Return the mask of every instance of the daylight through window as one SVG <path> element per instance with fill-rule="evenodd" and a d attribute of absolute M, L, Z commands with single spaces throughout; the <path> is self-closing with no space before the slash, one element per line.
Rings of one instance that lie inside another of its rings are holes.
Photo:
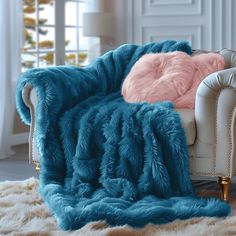
<path fill-rule="evenodd" d="M 47 0 L 24 0 L 24 44 L 21 55 L 22 71 L 24 71 L 31 68 L 65 64 L 69 65 L 82 65 L 87 64 L 88 38 L 82 36 L 82 26 L 83 28 L 82 16 L 83 12 L 87 11 L 87 2 L 82 0 L 69 0 L 65 1 Z"/>

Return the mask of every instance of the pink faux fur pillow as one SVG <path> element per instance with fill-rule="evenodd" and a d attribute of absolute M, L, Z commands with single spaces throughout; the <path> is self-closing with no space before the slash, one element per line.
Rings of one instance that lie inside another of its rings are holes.
<path fill-rule="evenodd" d="M 127 77 L 125 79 L 122 86 L 122 95 L 127 102 L 140 102 L 145 101 L 151 103 L 158 102 L 156 101 L 170 100 L 174 102 L 175 108 L 194 108 L 195 104 L 195 96 L 197 88 L 202 80 L 208 75 L 216 71 L 224 69 L 225 64 L 224 59 L 222 56 L 216 53 L 201 54 L 192 57 L 182 52 L 173 52 L 169 53 L 149 54 L 143 56 L 135 63 Z"/>

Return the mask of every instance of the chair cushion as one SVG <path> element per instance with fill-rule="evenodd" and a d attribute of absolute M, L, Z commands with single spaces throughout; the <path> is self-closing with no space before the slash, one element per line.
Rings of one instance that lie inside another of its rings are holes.
<path fill-rule="evenodd" d="M 183 127 L 186 135 L 188 145 L 192 145 L 194 143 L 196 136 L 196 132 L 195 117 L 195 113 L 193 109 L 176 109 L 176 110 L 180 115 L 182 127 Z"/>

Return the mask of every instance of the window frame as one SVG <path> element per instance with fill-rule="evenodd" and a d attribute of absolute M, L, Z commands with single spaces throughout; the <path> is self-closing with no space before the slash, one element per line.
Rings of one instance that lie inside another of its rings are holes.
<path fill-rule="evenodd" d="M 75 29 L 76 31 L 76 49 L 66 49 L 66 46 L 65 49 L 65 57 L 67 53 L 74 54 L 76 54 L 76 62 L 80 61 L 79 60 L 78 57 L 80 52 L 84 52 L 84 50 L 81 50 L 80 47 L 80 43 L 79 41 L 80 35 L 79 31 L 84 27 L 82 26 L 84 25 L 80 24 L 79 17 L 79 8 L 77 3 L 76 9 L 77 21 L 75 25 L 67 24 L 66 23 L 66 15 L 65 18 L 64 24 L 65 42 L 66 40 L 66 29 Z M 66 3 L 70 2 L 79 3 L 83 3 L 87 4 L 89 3 L 85 0 L 65 0 L 65 13 L 66 11 Z M 63 62 L 66 64 L 66 61 Z"/>
<path fill-rule="evenodd" d="M 89 5 L 88 0 L 54 0 L 54 24 L 43 24 L 42 27 L 50 28 L 50 27 L 54 28 L 54 49 L 46 49 L 46 50 L 39 48 L 38 44 L 39 40 L 39 35 L 38 31 L 40 26 L 38 20 L 39 22 L 39 11 L 37 6 L 36 9 L 36 21 L 35 25 L 36 41 L 35 49 L 27 51 L 21 50 L 21 55 L 36 55 L 36 66 L 34 67 L 39 67 L 40 63 L 40 54 L 47 53 L 54 53 L 54 61 L 53 65 L 57 66 L 58 65 L 65 65 L 66 63 L 65 59 L 66 53 L 73 53 L 78 54 L 85 51 L 79 49 L 79 29 L 83 28 L 78 19 L 78 24 L 74 25 L 66 25 L 65 12 L 66 3 L 68 2 L 85 3 Z M 65 34 L 66 28 L 76 28 L 76 50 L 66 50 L 65 42 L 66 40 Z M 39 0 L 35 0 L 35 4 L 39 5 Z M 77 17 L 79 14 L 79 9 L 77 6 Z M 22 63 L 22 58 L 21 61 Z"/>
<path fill-rule="evenodd" d="M 64 65 L 65 63 L 65 5 L 67 1 L 68 0 L 55 0 L 55 65 Z"/>

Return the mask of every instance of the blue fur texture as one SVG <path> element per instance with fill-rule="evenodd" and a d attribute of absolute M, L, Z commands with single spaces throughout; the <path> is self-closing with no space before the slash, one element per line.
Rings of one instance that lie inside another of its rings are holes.
<path fill-rule="evenodd" d="M 149 223 L 156 223 L 160 224 L 170 222 L 176 219 L 186 219 L 191 217 L 208 216 L 227 216 L 230 212 L 229 205 L 217 199 L 211 198 L 200 198 L 195 195 L 189 175 L 187 146 L 184 132 L 181 126 L 179 115 L 173 110 L 172 102 L 164 102 L 152 104 L 143 103 L 129 104 L 124 101 L 120 93 L 121 84 L 135 62 L 144 54 L 179 50 L 191 54 L 191 48 L 186 42 L 165 41 L 157 43 L 150 43 L 142 46 L 132 45 L 124 45 L 113 51 L 107 53 L 85 68 L 73 67 L 57 67 L 32 69 L 23 74 L 18 84 L 16 102 L 18 111 L 23 121 L 27 124 L 31 122 L 29 109 L 25 105 L 22 99 L 22 89 L 28 84 L 32 85 L 36 90 L 39 99 L 37 109 L 35 138 L 41 158 L 40 187 L 40 193 L 62 229 L 69 230 L 77 229 L 92 221 L 105 220 L 111 225 L 119 225 L 128 224 L 132 226 L 141 227 Z"/>

